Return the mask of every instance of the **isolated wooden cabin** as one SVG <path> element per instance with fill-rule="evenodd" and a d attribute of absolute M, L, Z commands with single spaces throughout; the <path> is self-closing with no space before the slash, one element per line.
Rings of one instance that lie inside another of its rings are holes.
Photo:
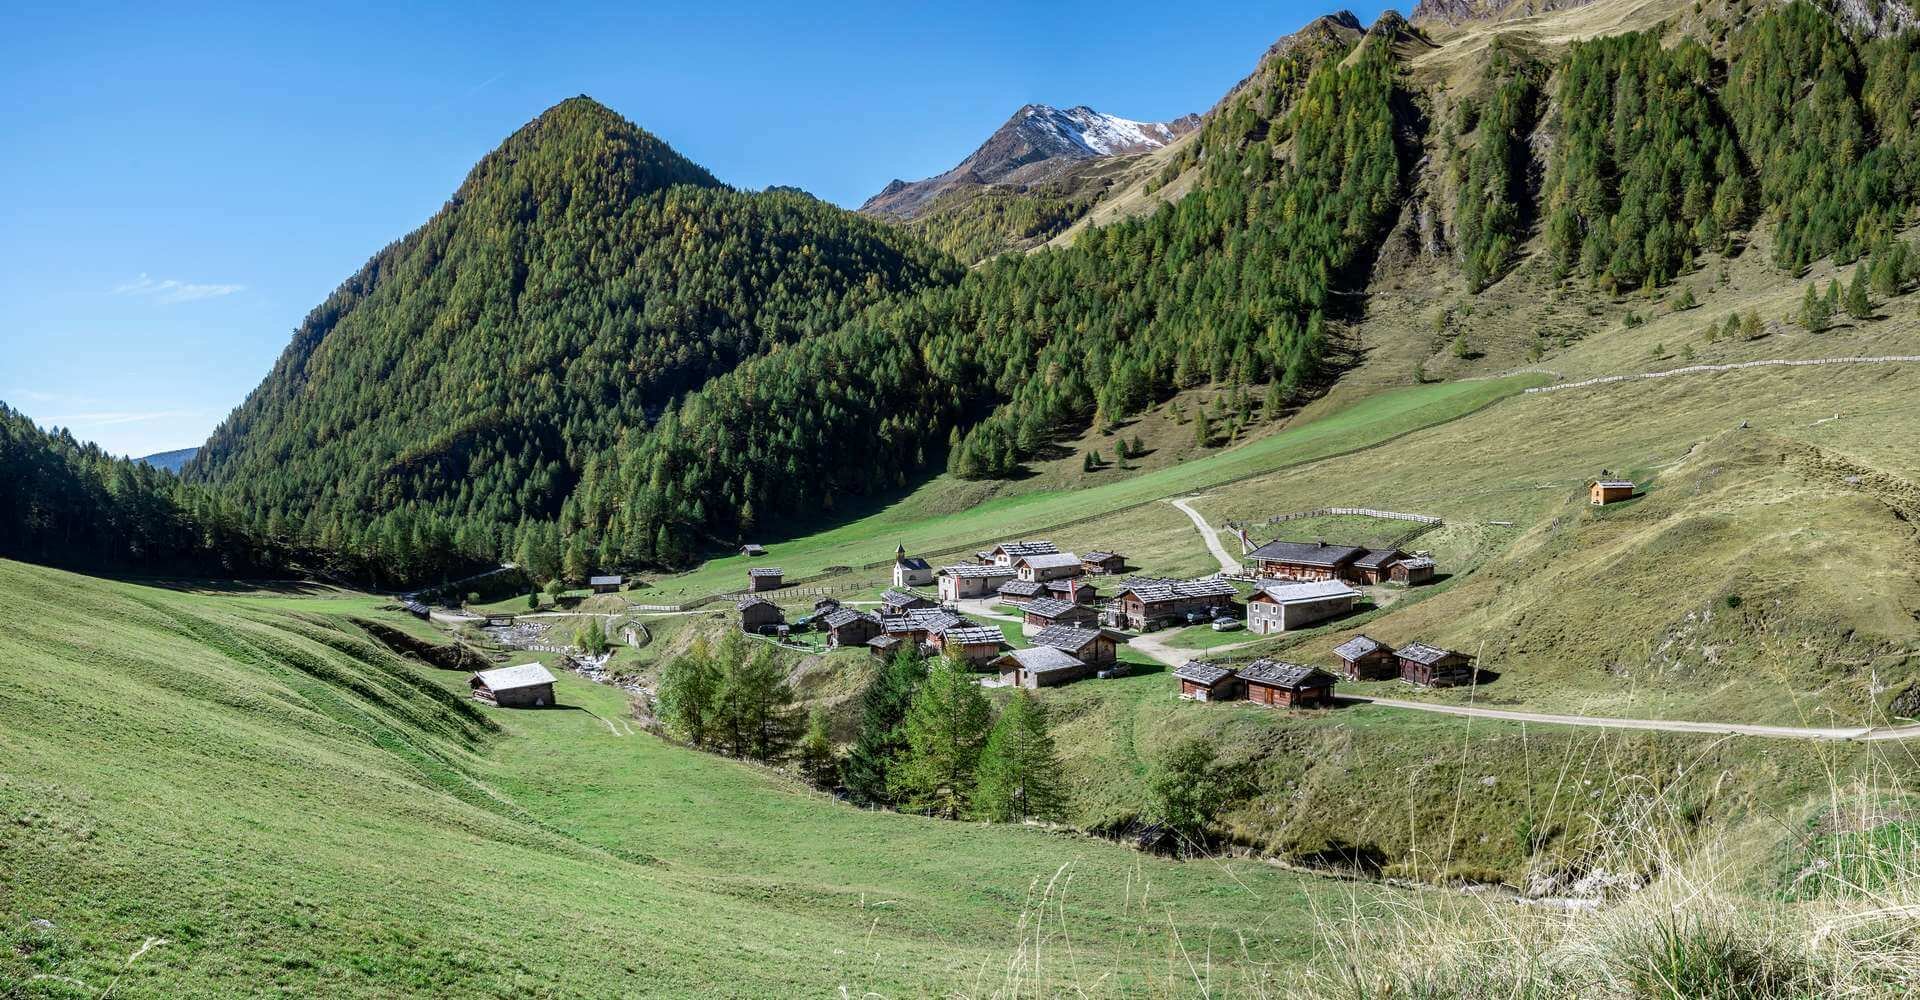
<path fill-rule="evenodd" d="M 1244 561 L 1253 565 L 1258 576 L 1271 579 L 1304 581 L 1325 580 L 1355 580 L 1358 575 L 1353 564 L 1366 554 L 1367 550 L 1354 546 L 1327 543 L 1323 541 L 1303 542 L 1276 540 L 1263 544 L 1246 555 Z"/>
<path fill-rule="evenodd" d="M 861 646 L 882 633 L 883 627 L 878 617 L 848 608 L 837 608 L 827 613 L 821 621 L 822 630 L 826 633 L 830 647 Z"/>
<path fill-rule="evenodd" d="M 1394 651 L 1402 680 L 1421 686 L 1432 687 L 1443 687 L 1464 685 L 1472 682 L 1474 674 L 1472 658 L 1466 654 L 1415 642 Z"/>
<path fill-rule="evenodd" d="M 1274 707 L 1293 708 L 1327 707 L 1333 703 L 1334 676 L 1315 667 L 1282 661 L 1261 659 L 1239 669 L 1238 674 L 1245 686 L 1247 700 Z"/>
<path fill-rule="evenodd" d="M 968 622 L 929 633 L 927 643 L 941 653 L 961 660 L 975 667 L 984 667 L 996 659 L 1007 644 L 1003 632 L 995 627 L 976 625 Z"/>
<path fill-rule="evenodd" d="M 783 587 L 784 571 L 778 567 L 756 567 L 748 569 L 748 590 L 752 592 L 761 592 L 775 590 Z"/>
<path fill-rule="evenodd" d="M 1061 624 L 1095 625 L 1099 614 L 1088 606 L 1051 597 L 1037 597 L 1024 604 L 1023 615 L 1025 624 L 1043 628 Z"/>
<path fill-rule="evenodd" d="M 756 558 L 766 556 L 767 550 L 761 545 L 753 543 L 742 544 L 739 550 L 739 554 L 748 558 Z"/>
<path fill-rule="evenodd" d="M 506 708 L 548 707 L 557 704 L 554 691 L 555 678 L 545 667 L 536 662 L 476 672 L 470 677 L 470 689 L 473 697 Z"/>
<path fill-rule="evenodd" d="M 599 594 L 614 593 L 618 592 L 624 582 L 624 578 L 619 575 L 602 575 L 590 577 L 588 583 L 593 593 Z"/>
<path fill-rule="evenodd" d="M 1126 639 L 1126 635 L 1106 629 L 1071 625 L 1055 625 L 1036 632 L 1030 640 L 1034 646 L 1045 646 L 1061 650 L 1090 665 L 1102 666 L 1114 663 L 1117 659 L 1117 649 Z"/>
<path fill-rule="evenodd" d="M 1360 593 L 1336 579 L 1310 582 L 1264 584 L 1247 600 L 1246 621 L 1249 631 L 1259 634 L 1272 634 L 1310 626 L 1351 612 Z"/>
<path fill-rule="evenodd" d="M 753 634 L 763 634 L 769 629 L 785 624 L 784 614 L 780 607 L 763 597 L 749 595 L 739 599 L 735 605 L 740 617 L 740 626 L 743 631 Z"/>
<path fill-rule="evenodd" d="M 1434 559 L 1424 556 L 1405 558 L 1393 564 L 1390 571 L 1390 578 L 1393 582 L 1409 586 L 1414 586 L 1430 583 L 1435 575 L 1436 564 Z"/>
<path fill-rule="evenodd" d="M 1361 633 L 1334 647 L 1333 654 L 1340 661 L 1343 675 L 1351 680 L 1388 680 L 1399 675 L 1399 665 L 1392 650 L 1389 646 Z"/>
<path fill-rule="evenodd" d="M 986 597 L 996 595 L 1000 586 L 1015 576 L 1012 566 L 999 564 L 989 565 L 962 564 L 941 568 L 937 574 L 941 599 L 947 602 Z"/>
<path fill-rule="evenodd" d="M 1184 699 L 1202 701 L 1225 701 L 1237 699 L 1244 691 L 1244 685 L 1233 668 L 1195 659 L 1175 669 L 1174 674 L 1180 685 L 1179 696 Z"/>
<path fill-rule="evenodd" d="M 1087 573 L 1106 574 L 1115 574 L 1125 570 L 1126 557 L 1121 554 L 1102 551 L 1094 551 L 1083 554 L 1081 558 L 1083 568 Z"/>
<path fill-rule="evenodd" d="M 1061 650 L 1050 646 L 1038 646 L 1004 653 L 993 660 L 990 666 L 1005 675 L 1011 674 L 1014 685 L 1031 689 L 1060 685 L 1095 675 L 1096 668 Z"/>
<path fill-rule="evenodd" d="M 1617 479 L 1599 479 L 1590 483 L 1590 504 L 1597 506 L 1609 504 L 1629 499 L 1634 495 L 1636 487 L 1632 481 Z"/>

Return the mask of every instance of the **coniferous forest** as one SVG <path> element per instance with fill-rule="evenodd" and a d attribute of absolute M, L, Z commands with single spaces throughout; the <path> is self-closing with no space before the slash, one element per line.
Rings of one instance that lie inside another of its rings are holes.
<path fill-rule="evenodd" d="M 1004 478 L 1059 438 L 1127 418 L 1189 386 L 1262 386 L 1274 401 L 1302 398 L 1329 380 L 1329 328 L 1351 316 L 1374 255 L 1403 211 L 1435 136 L 1448 177 L 1454 261 L 1471 293 L 1502 279 L 1537 247 L 1540 279 L 1615 291 L 1659 287 L 1764 226 L 1783 274 L 1826 256 L 1850 263 L 1914 219 L 1920 33 L 1859 37 L 1804 2 L 1748 16 L 1722 38 L 1622 34 L 1576 42 L 1550 55 L 1492 45 L 1463 97 L 1437 102 L 1413 82 L 1399 49 L 1416 31 L 1391 12 L 1364 34 L 1343 20 L 1304 43 L 1276 46 L 1165 169 L 1194 176 L 1190 193 L 1129 220 L 1083 231 L 1070 247 L 996 256 L 970 269 L 928 237 L 973 257 L 992 248 L 996 226 L 1052 226 L 1044 205 L 995 196 L 958 231 L 928 232 L 876 222 L 793 191 L 733 191 L 647 133 L 584 97 L 556 105 L 483 159 L 438 215 L 380 253 L 310 314 L 261 386 L 219 427 L 177 483 L 9 419 L 8 480 L 4 496 L 27 528 L 9 550 L 44 562 L 94 546 L 111 562 L 200 558 L 211 552 L 314 552 L 327 568 L 386 585 L 426 581 L 505 558 L 552 574 L 583 566 L 677 566 L 788 517 L 946 472 L 965 478 Z M 68 519 L 90 516 L 118 526 L 79 546 Z"/>

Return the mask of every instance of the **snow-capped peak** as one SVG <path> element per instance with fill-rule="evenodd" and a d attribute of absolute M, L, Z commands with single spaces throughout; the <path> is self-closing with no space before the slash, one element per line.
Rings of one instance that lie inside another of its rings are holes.
<path fill-rule="evenodd" d="M 1179 136 L 1164 123 L 1141 122 L 1099 112 L 1085 106 L 1062 110 L 1043 105 L 1029 105 L 1021 110 L 1025 122 L 1039 129 L 1045 130 L 1093 155 L 1102 156 L 1146 151 L 1163 147 Z"/>

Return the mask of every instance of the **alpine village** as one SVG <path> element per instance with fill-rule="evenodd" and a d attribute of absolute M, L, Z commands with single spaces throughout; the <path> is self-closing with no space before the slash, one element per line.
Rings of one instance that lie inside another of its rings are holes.
<path fill-rule="evenodd" d="M 875 124 L 950 72 L 995 82 L 1019 60 L 964 41 L 949 11 L 894 10 L 884 44 L 848 12 L 578 11 L 567 41 L 406 9 L 348 14 L 356 41 L 287 12 L 242 25 L 195 10 L 82 22 L 57 9 L 0 15 L 12 35 L 19 273 L 90 273 L 78 247 L 127 246 L 157 200 L 184 261 L 205 227 L 274 227 L 231 283 L 188 282 L 157 262 L 107 296 L 165 354 L 267 343 L 234 391 L 36 324 L 66 286 L 26 277 L 0 416 L 0 997 L 1136 997 L 1810 1000 L 1920 997 L 1920 15 L 1904 0 L 1425 0 L 1406 13 L 1030 10 L 1006 51 L 1057 53 L 1030 100 L 1185 86 L 1220 31 L 1244 54 L 1204 75 L 1201 106 L 1117 114 L 1032 103 L 988 115 L 915 104 L 945 172 L 832 194 L 730 183 L 683 152 L 708 148 L 728 172 L 802 170 L 828 138 L 885 159 L 867 124 L 822 113 L 794 153 L 633 88 L 678 72 L 713 106 L 765 89 L 767 137 L 807 87 L 867 58 L 924 69 L 859 86 Z M 444 197 L 442 132 L 402 136 L 395 46 L 439 64 L 482 36 L 514 59 L 448 91 L 520 123 Z M 159 123 L 224 133 L 252 179 L 180 183 Z M 348 130 L 380 163 L 309 167 L 254 114 Z M 109 94 L 143 107 L 218 79 L 235 119 L 97 111 Z M 296 190 L 406 182 L 433 195 L 368 195 L 364 228 Z M 210 406 L 184 450 L 138 457 L 133 428 Z M 356 272 L 325 264 L 323 299 L 283 283 L 348 234 Z M 112 400 L 126 367 L 158 401 Z M 338 63 L 284 54 L 328 35 Z"/>

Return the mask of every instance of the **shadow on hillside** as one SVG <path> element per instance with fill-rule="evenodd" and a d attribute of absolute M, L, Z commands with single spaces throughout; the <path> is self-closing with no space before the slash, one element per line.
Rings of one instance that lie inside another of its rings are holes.
<path fill-rule="evenodd" d="M 341 594 L 341 587 L 316 581 L 174 578 L 157 578 L 127 576 L 110 578 L 123 582 L 187 593 L 232 596 L 252 595 L 290 597 L 328 596 Z"/>

